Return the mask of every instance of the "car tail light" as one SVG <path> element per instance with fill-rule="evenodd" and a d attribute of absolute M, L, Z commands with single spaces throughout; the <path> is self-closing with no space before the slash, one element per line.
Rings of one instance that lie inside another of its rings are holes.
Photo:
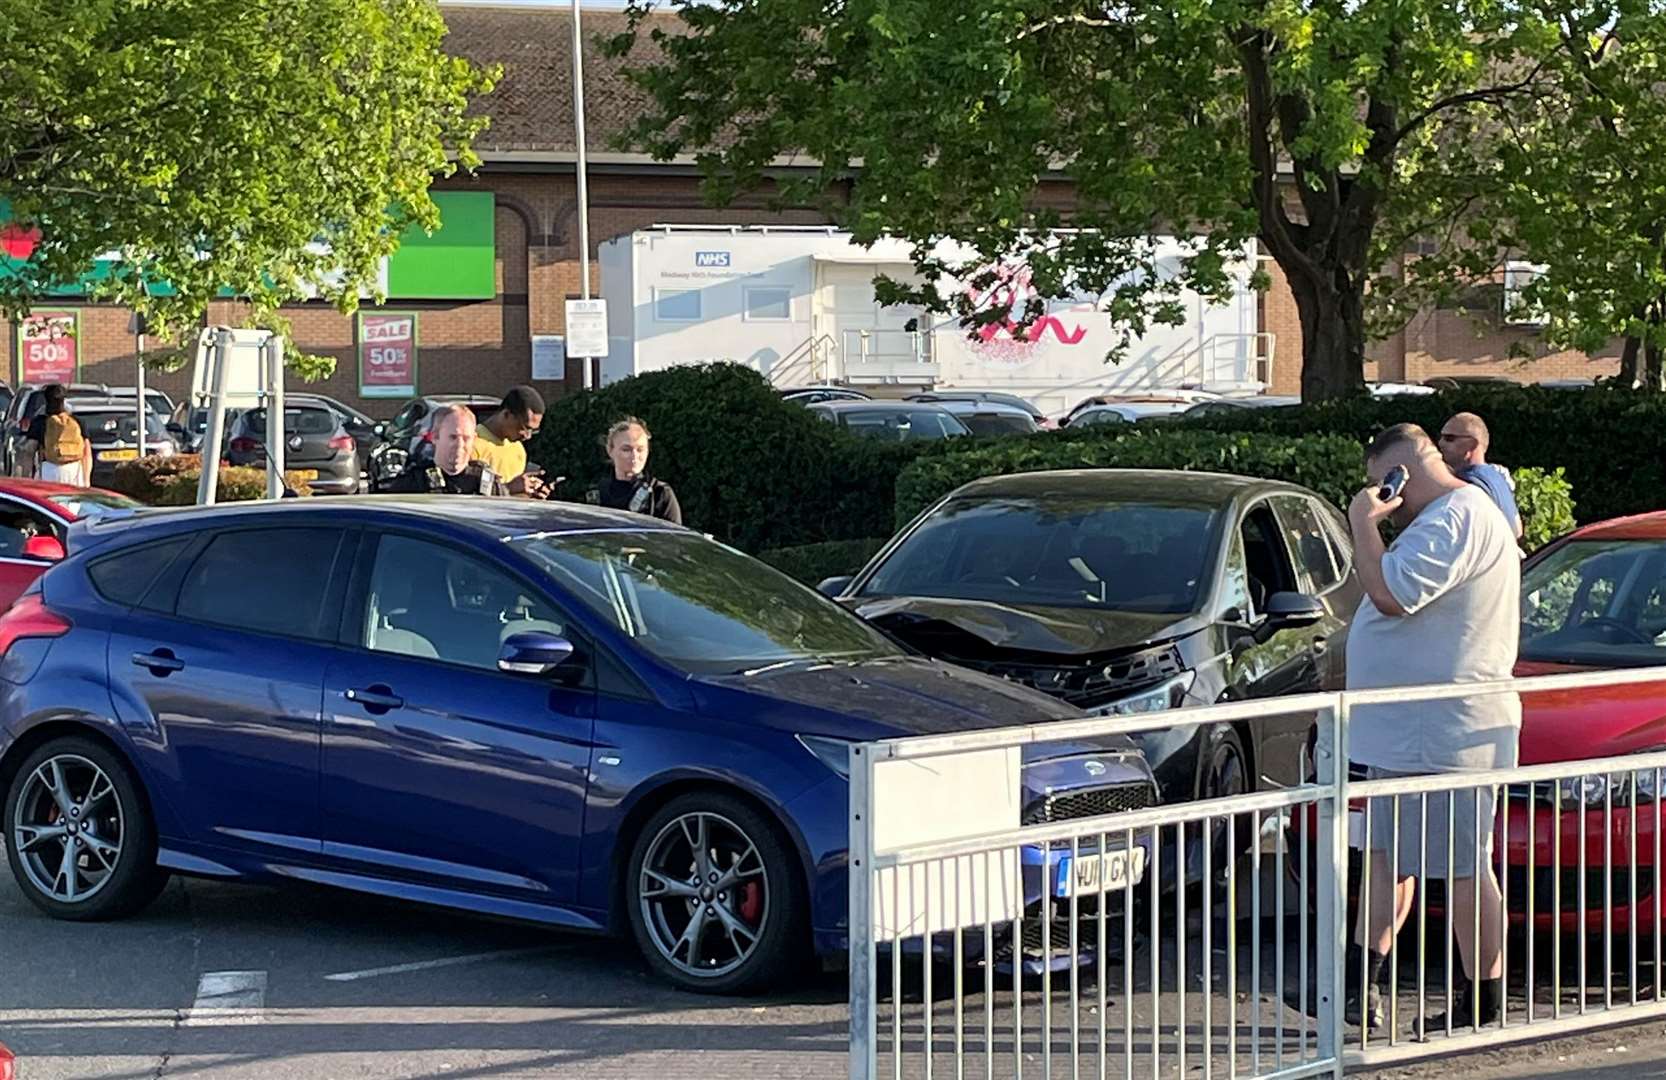
<path fill-rule="evenodd" d="M 332 450 L 341 451 L 351 451 L 355 449 L 355 443 L 351 436 L 343 434 L 331 438 L 328 443 L 328 447 Z"/>
<path fill-rule="evenodd" d="M 434 432 L 431 430 L 426 430 L 420 436 L 420 441 L 431 443 L 434 441 Z"/>
<path fill-rule="evenodd" d="M 4 1045 L 0 1043 L 0 1080 L 15 1080 L 16 1074 L 15 1057 Z"/>
<path fill-rule="evenodd" d="M 28 638 L 53 638 L 61 636 L 72 629 L 72 622 L 47 607 L 41 595 L 37 592 L 24 594 L 0 618 L 0 657 L 4 656 L 16 641 Z"/>
<path fill-rule="evenodd" d="M 252 453 L 258 450 L 259 445 L 253 438 L 245 437 L 239 437 L 231 440 L 228 447 L 232 452 L 243 453 Z"/>

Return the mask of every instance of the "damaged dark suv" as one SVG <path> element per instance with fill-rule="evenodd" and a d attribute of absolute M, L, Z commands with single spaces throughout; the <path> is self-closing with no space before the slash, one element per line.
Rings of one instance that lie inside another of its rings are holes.
<path fill-rule="evenodd" d="M 881 629 L 925 654 L 1035 687 L 1094 714 L 1133 714 L 1186 706 L 1339 688 L 1343 682 L 1344 633 L 1360 598 L 1346 523 L 1338 512 L 1315 493 L 1291 484 L 1209 473 L 1088 469 L 992 477 L 963 486 L 929 509 L 887 545 L 857 577 L 829 579 L 820 587 Z M 1141 740 L 1166 802 L 1221 796 L 1299 783 L 1306 770 L 1312 714 L 1239 725 L 1196 726 L 1151 733 Z"/>

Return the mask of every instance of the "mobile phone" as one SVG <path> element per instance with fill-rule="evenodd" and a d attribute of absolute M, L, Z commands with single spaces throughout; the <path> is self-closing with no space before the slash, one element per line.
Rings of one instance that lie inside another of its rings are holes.
<path fill-rule="evenodd" d="M 1378 497 L 1380 501 L 1387 502 L 1399 497 L 1409 479 L 1409 471 L 1403 466 L 1397 465 L 1390 469 L 1384 478 L 1383 482 L 1378 491 Z"/>

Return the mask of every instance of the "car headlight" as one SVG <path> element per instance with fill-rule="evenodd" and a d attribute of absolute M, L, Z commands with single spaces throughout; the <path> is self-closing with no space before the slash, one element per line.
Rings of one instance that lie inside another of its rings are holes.
<path fill-rule="evenodd" d="M 1626 789 L 1624 777 L 1616 777 L 1612 786 L 1605 774 L 1594 774 L 1560 780 L 1558 784 L 1562 801 L 1590 807 L 1601 805 L 1612 789 L 1615 802 L 1622 799 Z"/>
<path fill-rule="evenodd" d="M 849 741 L 833 738 L 801 734 L 796 736 L 797 741 L 820 761 L 841 778 L 849 780 Z"/>
<path fill-rule="evenodd" d="M 1195 680 L 1195 672 L 1188 671 L 1138 693 L 1090 710 L 1093 715 L 1135 715 L 1158 712 L 1180 707 Z"/>

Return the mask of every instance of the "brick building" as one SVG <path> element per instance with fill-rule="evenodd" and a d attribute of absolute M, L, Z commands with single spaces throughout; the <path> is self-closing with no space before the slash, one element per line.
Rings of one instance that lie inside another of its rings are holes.
<path fill-rule="evenodd" d="M 564 333 L 563 301 L 579 294 L 569 17 L 565 9 L 445 6 L 450 51 L 505 69 L 497 89 L 482 103 L 493 122 L 476 147 L 485 164 L 474 174 L 439 181 L 436 191 L 489 195 L 490 209 L 483 235 L 471 238 L 476 256 L 484 250 L 489 281 L 456 288 L 446 280 L 443 250 L 431 280 L 391 291 L 386 310 L 417 313 L 419 383 L 421 392 L 492 392 L 528 380 L 552 398 L 582 384 L 579 362 L 569 361 L 564 379 L 532 381 L 531 336 Z M 637 111 L 639 97 L 594 42 L 621 29 L 622 12 L 598 10 L 586 15 L 586 88 L 590 173 L 590 236 L 592 244 L 656 224 L 817 224 L 826 219 L 811 210 L 772 212 L 761 194 L 719 210 L 704 204 L 691 163 L 663 164 L 613 148 L 613 135 Z M 1447 374 L 1502 374 L 1528 381 L 1610 374 L 1617 368 L 1617 348 L 1593 360 L 1579 354 L 1550 353 L 1528 328 L 1505 327 L 1500 316 L 1441 310 L 1422 313 L 1401 333 L 1372 347 L 1368 378 L 1416 381 Z M 398 406 L 397 399 L 367 400 L 360 395 L 358 323 L 318 301 L 287 307 L 299 348 L 336 357 L 336 374 L 314 388 L 386 417 Z M 49 307 L 78 314 L 79 380 L 126 384 L 133 382 L 134 345 L 126 311 L 67 295 Z M 1290 394 L 1299 386 L 1300 335 L 1294 302 L 1275 265 L 1268 261 L 1274 283 L 1260 303 L 1260 330 L 1276 336 L 1273 390 Z M 189 373 L 152 374 L 152 383 L 177 396 L 185 392 Z M 0 346 L 8 380 L 19 376 L 15 331 Z M 213 304 L 208 322 L 235 324 L 240 314 L 236 302 Z M 1050 183 L 1040 199 L 1068 204 L 1068 186 Z M 1536 359 L 1525 364 L 1509 357 L 1517 341 Z M 593 261 L 592 288 L 601 288 Z"/>

